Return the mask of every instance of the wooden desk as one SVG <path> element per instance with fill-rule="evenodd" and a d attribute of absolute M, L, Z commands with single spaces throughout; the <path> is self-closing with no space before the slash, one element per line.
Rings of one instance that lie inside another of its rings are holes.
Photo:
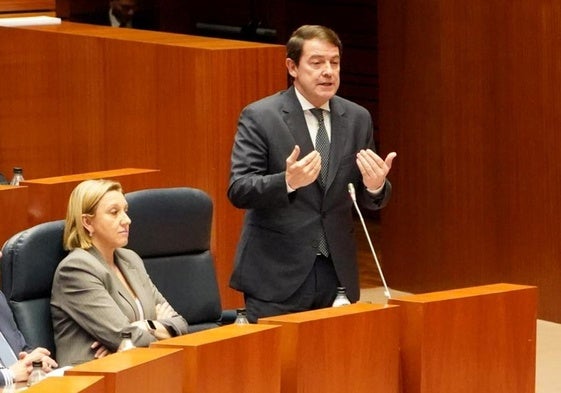
<path fill-rule="evenodd" d="M 160 171 L 155 169 L 124 168 L 111 170 L 83 173 L 22 181 L 21 185 L 28 187 L 29 200 L 28 209 L 30 227 L 43 222 L 62 219 L 66 216 L 66 212 L 68 199 L 74 187 L 82 181 L 92 179 L 112 179 L 120 182 L 125 192 L 134 191 L 140 189 L 160 186 Z"/>
<path fill-rule="evenodd" d="M 56 0 L 4 0 L 0 2 L 0 12 L 4 13 L 6 12 L 13 13 L 35 11 L 49 11 L 54 12 L 56 7 Z"/>
<path fill-rule="evenodd" d="M 381 392 L 388 393 L 397 393 L 399 389 L 398 369 L 399 349 L 398 307 L 360 303 L 337 308 L 330 308 L 260 319 L 258 324 L 275 324 L 281 326 L 282 375 L 281 380 L 281 393 L 338 393 L 342 392 L 363 393 Z"/>
<path fill-rule="evenodd" d="M 106 393 L 104 377 L 99 376 L 64 376 L 60 377 L 50 377 L 27 389 L 25 392 L 34 393 Z"/>
<path fill-rule="evenodd" d="M 61 25 L 14 28 L 0 28 L 0 68 L 3 72 L 0 93 L 1 145 L 0 172 L 8 173 L 15 164 L 22 166 L 28 179 L 55 176 L 67 173 L 83 173 L 110 168 L 157 168 L 161 170 L 162 187 L 190 186 L 202 189 L 214 199 L 214 213 L 211 247 L 216 258 L 216 270 L 224 308 L 234 308 L 243 304 L 242 295 L 228 286 L 244 212 L 234 207 L 227 199 L 231 149 L 240 111 L 249 103 L 287 87 L 284 46 L 173 34 L 135 29 L 119 29 L 63 21 Z"/>
<path fill-rule="evenodd" d="M 105 393 L 131 393 L 148 392 L 181 393 L 183 385 L 183 370 L 181 366 L 183 358 L 182 351 L 173 349 L 155 348 L 136 348 L 128 351 L 117 353 L 76 366 L 65 372 L 65 375 L 86 376 L 105 376 Z"/>
<path fill-rule="evenodd" d="M 156 342 L 151 344 L 151 348 L 182 348 L 185 356 L 183 366 L 185 370 L 184 393 L 279 393 L 281 380 L 280 355 L 280 328 L 277 326 L 255 325 L 229 325 Z"/>
<path fill-rule="evenodd" d="M 403 393 L 495 393 L 499 392 L 518 393 L 533 393 L 535 388 L 536 332 L 537 306 L 537 287 L 507 284 L 494 284 L 483 286 L 402 297 L 389 300 L 390 304 L 399 305 L 401 349 L 402 353 Z"/>
<path fill-rule="evenodd" d="M 3 185 L 0 185 L 0 210 L 2 213 L 2 225 L 0 225 L 0 247 L 13 235 L 29 227 L 29 220 L 27 211 L 28 201 L 28 187 L 19 187 Z"/>

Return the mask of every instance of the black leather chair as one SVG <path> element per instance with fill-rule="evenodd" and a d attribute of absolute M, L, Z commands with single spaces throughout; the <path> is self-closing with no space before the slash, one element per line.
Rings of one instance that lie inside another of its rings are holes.
<path fill-rule="evenodd" d="M 12 236 L 4 245 L 2 249 L 1 268 L 2 289 L 14 314 L 15 320 L 30 347 L 42 346 L 50 350 L 53 357 L 56 355 L 50 308 L 51 289 L 54 273 L 58 264 L 67 254 L 62 245 L 64 225 L 64 221 L 60 220 L 40 224 Z"/>
<path fill-rule="evenodd" d="M 128 247 L 138 253 L 142 258 L 153 282 L 175 310 L 185 317 L 189 324 L 189 332 L 195 332 L 233 322 L 235 318 L 235 310 L 222 310 L 213 257 L 210 250 L 210 243 L 213 207 L 212 201 L 208 195 L 199 189 L 182 187 L 174 188 L 149 189 L 131 192 L 125 195 L 129 205 L 128 213 L 132 221 L 130 230 Z"/>

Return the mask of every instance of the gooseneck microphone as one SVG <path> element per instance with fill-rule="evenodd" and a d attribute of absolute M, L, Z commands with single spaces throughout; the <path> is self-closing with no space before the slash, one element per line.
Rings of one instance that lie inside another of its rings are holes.
<path fill-rule="evenodd" d="M 364 220 L 356 200 L 356 194 L 354 186 L 351 182 L 348 185 L 348 191 L 353 203 L 356 210 L 358 214 L 364 231 L 367 239 L 378 270 L 380 276 L 384 287 L 384 294 L 388 300 L 391 298 L 390 292 L 387 285 L 378 259 L 374 248 L 368 231 Z"/>

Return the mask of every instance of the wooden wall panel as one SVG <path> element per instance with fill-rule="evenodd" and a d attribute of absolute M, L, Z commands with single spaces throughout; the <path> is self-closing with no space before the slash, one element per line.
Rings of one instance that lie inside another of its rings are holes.
<path fill-rule="evenodd" d="M 24 181 L 19 184 L 28 189 L 28 198 L 27 213 L 30 226 L 36 225 L 43 222 L 64 219 L 67 212 L 67 202 L 72 191 L 80 182 L 91 179 L 111 179 L 119 182 L 125 191 L 130 192 L 147 188 L 157 188 L 161 186 L 160 181 L 161 176 L 158 170 L 151 169 L 129 168 L 123 168 L 114 170 L 83 173 L 74 175 L 60 176 Z"/>
<path fill-rule="evenodd" d="M 30 223 L 27 210 L 28 202 L 28 187 L 20 187 L 5 185 L 0 185 L 0 205 L 3 209 L 2 218 L 2 225 L 0 225 L 0 250 L 6 240 L 16 233 L 29 227 Z"/>
<path fill-rule="evenodd" d="M 238 117 L 242 108 L 250 102 L 286 87 L 286 72 L 284 66 L 284 48 L 280 46 L 128 29 L 121 29 L 64 22 L 59 26 L 11 29 L 0 29 L 0 71 L 3 76 L 3 87 L 0 91 L 0 144 L 2 151 L 0 158 L 0 171 L 10 174 L 12 166 L 18 165 L 24 168 L 26 179 L 40 178 L 121 168 L 152 168 L 161 170 L 161 186 L 189 186 L 203 189 L 211 195 L 215 205 L 212 245 L 216 258 L 218 278 L 225 307 L 240 305 L 241 296 L 227 287 L 242 218 L 242 211 L 233 208 L 227 200 L 226 193 L 229 175 L 230 153 Z"/>
<path fill-rule="evenodd" d="M 478 0 L 467 2 L 454 0 L 412 1 L 379 0 L 380 130 L 384 146 L 398 152 L 391 178 L 395 190 L 392 202 L 382 213 L 383 237 L 382 252 L 389 285 L 403 290 L 421 292 L 496 282 L 512 282 L 539 286 L 539 317 L 561 322 L 561 270 L 560 215 L 557 203 L 561 196 L 561 166 L 558 159 L 561 142 L 558 130 L 561 114 L 561 101 L 558 38 L 561 33 L 561 5 L 548 1 L 526 1 Z"/>
<path fill-rule="evenodd" d="M 54 11 L 56 7 L 55 4 L 55 0 L 2 0 L 0 3 L 0 13 L 5 12 L 16 12 L 39 11 Z"/>

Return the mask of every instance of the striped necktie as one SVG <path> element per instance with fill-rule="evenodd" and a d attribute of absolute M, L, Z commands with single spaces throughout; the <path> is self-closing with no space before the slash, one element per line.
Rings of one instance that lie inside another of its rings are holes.
<path fill-rule="evenodd" d="M 324 189 L 326 183 L 328 170 L 329 158 L 330 143 L 324 123 L 323 110 L 319 108 L 314 108 L 309 111 L 318 119 L 318 131 L 316 137 L 315 149 L 320 153 L 321 159 L 321 169 L 319 179 L 321 185 Z M 329 249 L 325 233 L 322 227 L 319 239 L 318 252 L 327 257 L 329 256 Z"/>
<path fill-rule="evenodd" d="M 310 109 L 311 113 L 317 118 L 318 122 L 318 129 L 316 137 L 316 141 L 315 146 L 316 150 L 320 153 L 321 159 L 320 183 L 324 188 L 326 183 L 328 170 L 329 160 L 330 143 L 326 128 L 324 123 L 323 110 L 319 108 Z"/>

